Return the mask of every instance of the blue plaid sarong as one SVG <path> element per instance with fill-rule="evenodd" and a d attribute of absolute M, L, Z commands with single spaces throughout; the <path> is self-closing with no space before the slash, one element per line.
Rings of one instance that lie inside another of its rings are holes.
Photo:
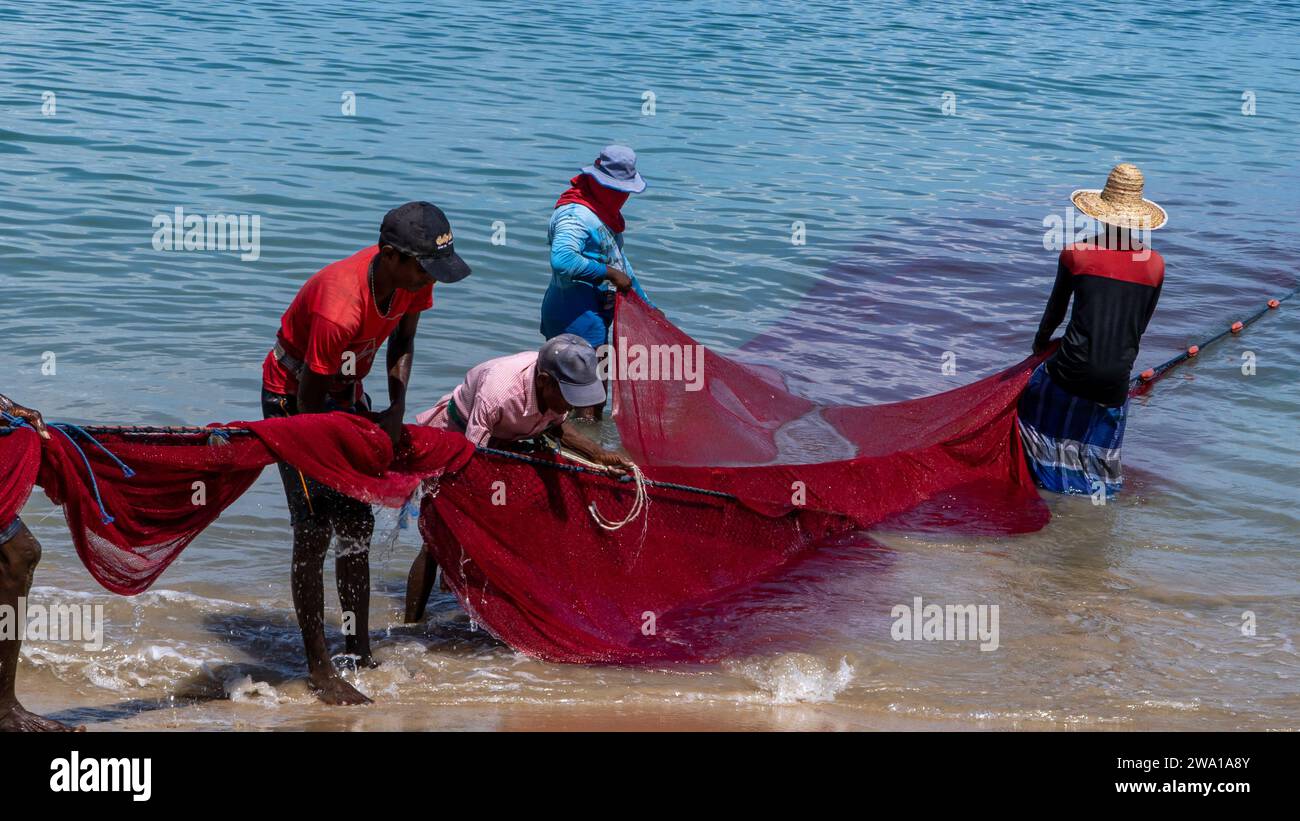
<path fill-rule="evenodd" d="M 1041 363 L 1033 374 L 1019 401 L 1018 422 L 1028 464 L 1039 486 L 1052 492 L 1092 494 L 1104 487 L 1107 499 L 1118 492 L 1123 483 L 1120 456 L 1128 406 L 1108 407 L 1072 395 L 1055 384 Z"/>

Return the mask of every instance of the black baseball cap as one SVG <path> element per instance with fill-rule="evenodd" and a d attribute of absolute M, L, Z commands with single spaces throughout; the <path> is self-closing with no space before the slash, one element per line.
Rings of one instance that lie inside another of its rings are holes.
<path fill-rule="evenodd" d="M 426 272 L 438 282 L 453 283 L 463 279 L 471 273 L 470 268 L 454 251 L 452 229 L 443 211 L 429 202 L 417 201 L 406 203 L 388 212 L 382 221 L 379 244 L 391 246 L 402 253 L 416 258 Z"/>

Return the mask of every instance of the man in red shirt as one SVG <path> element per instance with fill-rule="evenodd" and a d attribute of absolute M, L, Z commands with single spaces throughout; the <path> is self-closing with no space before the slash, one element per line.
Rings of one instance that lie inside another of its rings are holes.
<path fill-rule="evenodd" d="M 471 272 L 454 250 L 451 226 L 441 210 L 428 202 L 410 202 L 389 212 L 383 220 L 378 244 L 325 267 L 305 283 L 283 317 L 275 346 L 264 362 L 262 400 L 264 417 L 337 411 L 371 415 L 397 444 L 401 433 L 419 313 L 432 307 L 433 282 L 458 282 Z M 336 574 L 347 652 L 365 666 L 376 666 L 370 654 L 368 623 L 370 581 L 368 551 L 375 521 L 369 505 L 319 485 L 286 464 L 280 465 L 294 531 L 292 594 L 307 656 L 310 686 L 329 704 L 358 704 L 370 701 L 341 677 L 331 662 L 324 631 L 323 560 L 333 538 L 337 537 Z M 373 416 L 362 383 L 383 342 L 387 341 L 388 410 Z"/>

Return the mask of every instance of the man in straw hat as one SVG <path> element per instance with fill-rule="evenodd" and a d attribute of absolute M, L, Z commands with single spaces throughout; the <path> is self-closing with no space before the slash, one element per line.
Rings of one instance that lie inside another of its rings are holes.
<path fill-rule="evenodd" d="M 1060 254 L 1056 280 L 1032 347 L 1036 354 L 1047 350 L 1073 296 L 1074 308 L 1058 348 L 1034 372 L 1019 404 L 1019 423 L 1029 465 L 1039 485 L 1054 492 L 1114 495 L 1122 485 L 1120 455 L 1126 416 L 1129 378 L 1141 341 L 1159 298 L 1164 276 L 1164 259 L 1140 239 L 1167 223 L 1167 215 L 1160 206 L 1142 197 L 1144 179 L 1138 167 L 1126 163 L 1115 166 L 1102 190 L 1077 190 L 1070 196 L 1076 209 L 1102 224 L 1093 239 L 1066 247 Z"/>

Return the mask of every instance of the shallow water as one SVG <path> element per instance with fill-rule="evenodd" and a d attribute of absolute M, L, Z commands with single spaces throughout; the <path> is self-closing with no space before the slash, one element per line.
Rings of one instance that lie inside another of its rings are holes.
<path fill-rule="evenodd" d="M 700 341 L 789 374 L 793 388 L 821 401 L 880 402 L 925 395 L 976 379 L 1025 354 L 1055 270 L 1042 242 L 1044 217 L 1065 214 L 1071 189 L 1100 186 L 1114 161 L 1135 161 L 1172 220 L 1156 237 L 1169 279 L 1137 366 L 1146 367 L 1294 287 L 1300 181 L 1300 12 L 1291 4 L 1240 10 L 1211 3 L 1174 3 L 1121 18 L 1076 4 L 1069 17 L 1017 5 L 947 4 L 907 11 L 812 3 L 783 16 L 762 3 L 730 3 L 722 14 L 683 4 L 646 3 L 613 35 L 593 6 L 573 2 L 557 10 L 507 2 L 486 11 L 429 3 L 394 20 L 393 8 L 303 3 L 232 9 L 129 2 L 77 4 L 76 11 L 0 9 L 0 377 L 0 390 L 63 421 L 190 423 L 257 417 L 260 364 L 294 289 L 315 270 L 371 241 L 384 210 L 408 199 L 431 199 L 447 209 L 474 277 L 438 291 L 436 309 L 422 321 L 410 407 L 428 406 L 480 359 L 536 346 L 549 208 L 571 174 L 609 140 L 635 145 L 651 188 L 629 205 L 628 252 L 656 303 Z M 523 659 L 472 628 L 447 596 L 426 628 L 397 625 L 412 536 L 374 557 L 379 668 L 353 677 L 380 705 L 355 711 L 319 707 L 307 693 L 288 587 L 289 531 L 278 479 L 271 470 L 145 594 L 129 601 L 100 592 L 72 554 L 59 514 L 39 496 L 25 514 L 46 547 L 34 599 L 103 603 L 109 640 L 101 652 L 61 643 L 28 644 L 19 692 L 31 705 L 96 728 L 932 728 L 1295 728 L 1300 722 L 1296 646 L 1300 609 L 1296 476 L 1300 328 L 1290 306 L 1211 350 L 1134 404 L 1125 445 L 1129 487 L 1113 505 L 1053 497 L 1053 523 L 1037 534 L 993 538 L 887 529 L 829 547 L 700 617 L 700 629 L 769 638 L 722 665 L 661 669 L 559 666 Z M 1001 646 L 891 640 L 891 609 L 917 597 L 941 604 L 998 604 Z M 236 252 L 154 251 L 152 220 L 176 209 L 260 216 L 260 259 L 242 262 Z M 806 223 L 807 245 L 791 244 L 792 222 Z M 1240 373 L 1243 352 L 1258 356 L 1255 376 Z M 956 354 L 957 374 L 940 371 L 944 351 Z M 356 116 L 340 112 L 344 93 L 355 93 Z M 1255 614 L 1256 636 L 1241 633 L 1244 612 Z M 655 93 L 655 115 L 642 115 L 643 92 Z M 506 225 L 506 244 L 491 244 L 495 221 Z M 57 373 L 42 374 L 44 353 L 57 355 Z M 954 115 L 940 111 L 946 91 L 957 95 Z M 1242 114 L 1245 91 L 1254 92 L 1256 115 Z"/>

